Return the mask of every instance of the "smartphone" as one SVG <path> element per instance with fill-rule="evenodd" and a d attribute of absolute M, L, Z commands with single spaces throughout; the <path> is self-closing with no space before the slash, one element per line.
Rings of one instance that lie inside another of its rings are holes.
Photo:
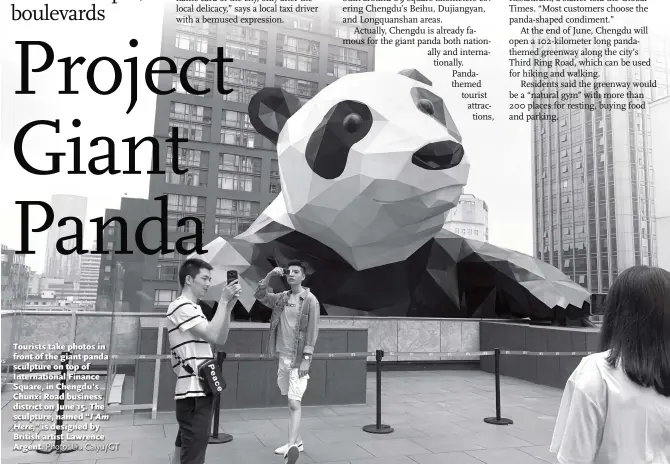
<path fill-rule="evenodd" d="M 230 270 L 232 271 L 227 271 L 227 284 L 229 284 L 234 281 L 238 279 L 238 272 L 235 270 Z"/>

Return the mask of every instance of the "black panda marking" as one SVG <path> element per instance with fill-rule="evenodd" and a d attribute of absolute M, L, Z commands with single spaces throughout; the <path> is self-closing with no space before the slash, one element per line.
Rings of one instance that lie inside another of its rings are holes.
<path fill-rule="evenodd" d="M 424 146 L 414 153 L 412 157 L 412 163 L 420 168 L 428 170 L 442 170 L 451 168 L 457 166 L 462 161 L 464 154 L 464 149 L 459 143 L 450 140 L 431 143 Z"/>
<path fill-rule="evenodd" d="M 329 180 L 335 179 L 343 173 L 347 163 L 349 152 L 353 145 L 363 139 L 371 129 L 373 118 L 370 109 L 363 103 L 347 100 L 339 103 L 329 110 L 311 135 L 307 144 L 305 155 L 308 164 L 316 175 Z"/>
<path fill-rule="evenodd" d="M 420 87 L 415 87 L 411 89 L 411 96 L 418 110 L 427 115 L 432 117 L 447 128 L 450 135 L 460 143 L 462 138 L 442 99 L 427 89 Z"/>

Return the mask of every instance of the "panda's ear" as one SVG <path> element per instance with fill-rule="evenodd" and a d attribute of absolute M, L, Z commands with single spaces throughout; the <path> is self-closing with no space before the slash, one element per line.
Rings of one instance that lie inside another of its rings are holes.
<path fill-rule="evenodd" d="M 251 99 L 249 105 L 249 118 L 252 125 L 256 131 L 275 144 L 277 143 L 281 131 L 287 121 L 292 115 L 296 113 L 301 106 L 300 100 L 296 97 L 280 88 L 274 87 L 265 87 L 255 94 Z"/>
<path fill-rule="evenodd" d="M 406 69 L 399 72 L 399 74 L 403 75 L 417 81 L 427 85 L 432 86 L 432 82 L 421 73 L 415 69 Z"/>

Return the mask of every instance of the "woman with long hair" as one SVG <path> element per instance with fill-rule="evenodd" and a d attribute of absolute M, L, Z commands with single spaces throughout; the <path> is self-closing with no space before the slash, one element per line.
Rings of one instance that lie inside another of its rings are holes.
<path fill-rule="evenodd" d="M 550 449 L 561 464 L 670 464 L 670 273 L 662 269 L 645 266 L 634 266 L 624 271 L 614 282 L 606 298 L 604 319 L 600 334 L 600 352 L 584 357 L 567 382 L 562 399 Z"/>

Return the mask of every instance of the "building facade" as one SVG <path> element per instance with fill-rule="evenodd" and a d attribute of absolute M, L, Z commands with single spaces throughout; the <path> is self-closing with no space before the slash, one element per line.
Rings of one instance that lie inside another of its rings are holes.
<path fill-rule="evenodd" d="M 159 76 L 159 88 L 176 88 L 175 93 L 157 97 L 155 135 L 159 139 L 167 139 L 174 126 L 189 141 L 180 145 L 178 165 L 189 169 L 185 175 L 177 175 L 170 170 L 173 153 L 167 143 L 161 145 L 160 165 L 167 173 L 151 175 L 149 201 L 166 194 L 168 199 L 168 243 L 173 249 L 176 239 L 197 233 L 193 221 L 178 227 L 178 220 L 187 216 L 196 216 L 202 224 L 203 245 L 218 236 L 232 237 L 246 230 L 281 190 L 275 146 L 256 132 L 249 122 L 248 105 L 251 98 L 262 87 L 280 87 L 306 101 L 338 78 L 350 73 L 374 70 L 374 46 L 344 45 L 343 39 L 356 38 L 352 28 L 342 23 L 341 6 L 322 5 L 318 14 L 283 15 L 284 23 L 250 27 L 222 24 L 181 24 L 175 22 L 174 13 L 166 12 L 161 51 L 162 56 L 174 58 L 179 68 L 187 59 L 197 56 L 215 57 L 217 47 L 223 47 L 225 57 L 235 60 L 225 65 L 224 86 L 234 91 L 224 96 L 211 91 L 202 96 L 186 94 L 176 76 L 169 75 Z M 184 257 L 174 251 L 167 254 L 148 256 L 143 288 L 144 294 L 153 296 L 153 300 L 142 306 L 142 311 L 163 310 L 178 292 L 177 271 Z M 194 62 L 188 72 L 189 83 L 196 89 L 216 88 L 216 65 Z"/>
<path fill-rule="evenodd" d="M 169 229 L 168 214 L 162 215 L 159 202 L 145 199 L 122 197 L 119 209 L 105 209 L 105 223 L 109 223 L 105 228 L 104 242 L 101 247 L 106 253 L 100 255 L 99 274 L 96 307 L 96 311 L 138 311 L 143 307 L 145 311 L 153 305 L 153 291 L 150 295 L 143 292 L 144 279 L 153 279 L 157 274 L 155 256 L 149 255 L 136 244 L 137 232 L 142 225 L 141 235 L 144 245 L 153 250 L 157 249 L 162 241 L 168 242 L 162 234 Z"/>
<path fill-rule="evenodd" d="M 667 128 L 670 124 L 670 96 L 655 101 L 650 105 L 652 134 L 651 145 L 653 154 L 656 198 L 666 200 L 656 202 L 656 225 L 658 260 L 658 266 L 670 271 L 670 202 L 666 199 L 670 199 L 670 132 Z"/>
<path fill-rule="evenodd" d="M 488 242 L 489 238 L 488 221 L 488 206 L 486 202 L 471 194 L 462 194 L 456 207 L 449 211 L 443 228 L 464 237 L 482 241 Z"/>
<path fill-rule="evenodd" d="M 654 189 L 649 102 L 667 94 L 670 83 L 669 69 L 670 49 L 666 38 L 651 37 L 639 44 L 639 60 L 651 59 L 651 66 L 605 66 L 604 47 L 589 49 L 603 52 L 601 60 L 591 58 L 585 63 L 583 57 L 578 58 L 580 73 L 598 72 L 599 76 L 579 78 L 592 82 L 617 81 L 642 82 L 657 82 L 655 87 L 634 87 L 630 94 L 614 95 L 616 89 L 602 88 L 597 92 L 573 92 L 576 96 L 567 100 L 565 109 L 536 112 L 543 118 L 533 123 L 532 137 L 534 244 L 535 256 L 556 267 L 593 293 L 606 293 L 613 281 L 624 269 L 637 264 L 655 265 L 657 261 Z M 534 103 L 556 102 L 557 85 L 574 77 L 550 75 L 559 69 L 534 66 L 532 70 L 535 83 L 544 87 L 535 87 Z M 566 48 L 561 45 L 542 45 L 537 48 Z M 615 106 L 602 107 L 601 103 Z"/>
<path fill-rule="evenodd" d="M 58 222 L 65 217 L 77 217 L 82 223 L 86 221 L 87 205 L 87 198 L 81 196 L 56 194 L 52 195 L 50 205 L 54 213 L 54 220 L 48 232 L 45 259 L 44 276 L 52 278 L 60 278 L 74 282 L 78 281 L 81 255 L 74 253 L 67 255 L 63 255 L 58 252 L 56 247 L 59 240 L 63 237 L 76 235 L 76 229 L 74 221 L 67 221 L 66 225 L 59 227 Z M 63 246 L 67 249 L 75 248 L 75 238 L 64 241 Z"/>

